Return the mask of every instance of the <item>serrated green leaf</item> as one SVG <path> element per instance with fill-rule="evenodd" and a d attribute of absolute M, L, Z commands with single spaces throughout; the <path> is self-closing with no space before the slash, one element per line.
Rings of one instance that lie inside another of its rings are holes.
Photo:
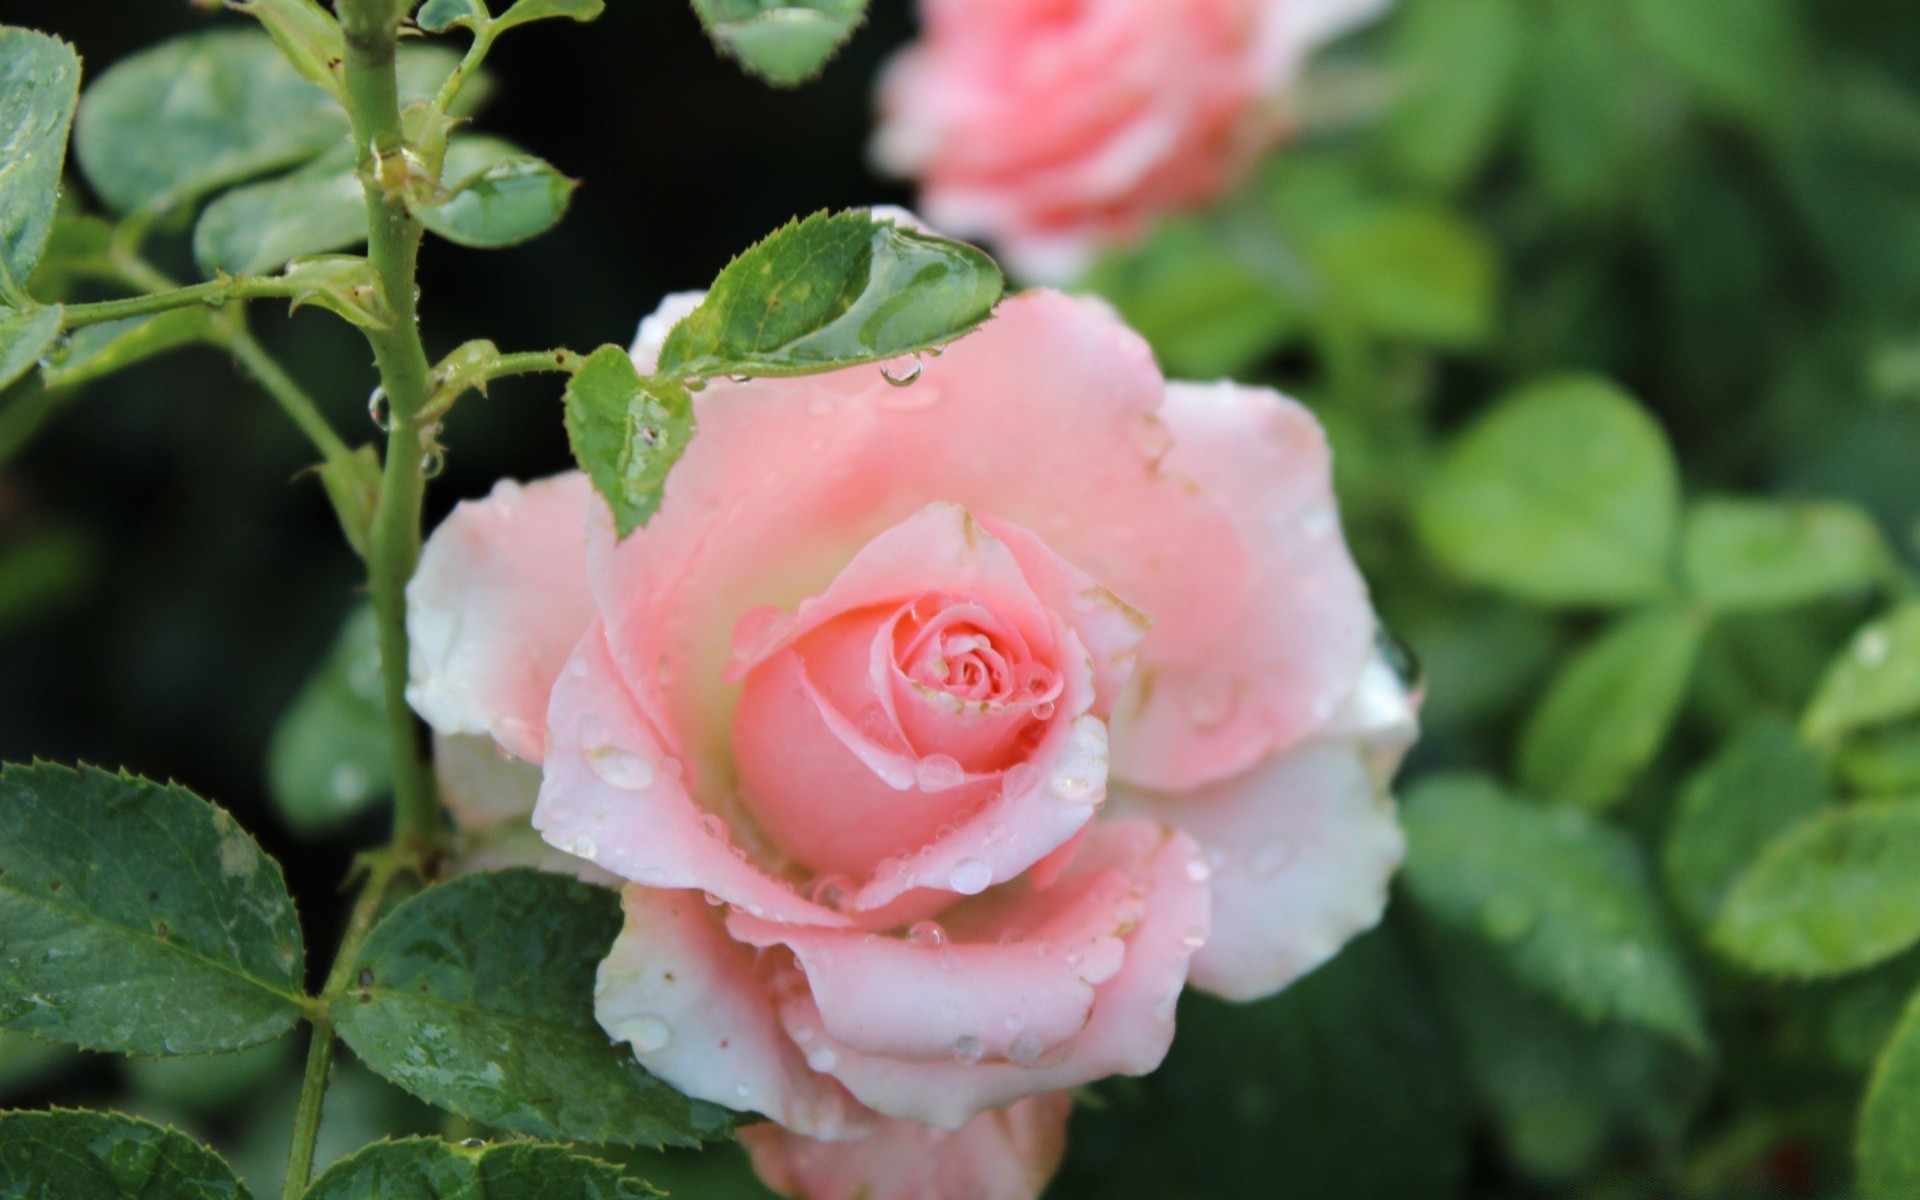
<path fill-rule="evenodd" d="M 1884 961 L 1920 940 L 1920 891 L 1913 885 L 1920 876 L 1920 802 L 1883 802 L 1824 812 L 1807 818 L 1774 839 L 1729 891 L 1712 932 L 1714 945 L 1737 962 L 1758 971 L 1809 979 L 1842 974 Z"/>
<path fill-rule="evenodd" d="M 484 0 L 427 0 L 414 15 L 415 24 L 421 29 L 431 33 L 442 33 L 455 26 L 463 26 L 471 30 L 484 29 L 492 20 Z"/>
<path fill-rule="evenodd" d="M 685 388 L 659 378 L 642 378 L 625 349 L 607 344 L 590 355 L 570 380 L 564 397 L 565 423 L 574 456 L 612 510 L 622 538 L 649 520 L 658 507 L 668 473 L 685 450 L 696 429 L 692 400 Z"/>
<path fill-rule="evenodd" d="M 784 226 L 736 258 L 720 274 L 697 309 L 673 327 L 660 351 L 658 375 L 676 379 L 738 374 L 775 376 L 808 374 L 856 364 L 883 361 L 935 347 L 969 332 L 987 317 L 1003 292 L 1004 281 L 991 259 L 973 247 L 904 228 L 862 209 L 833 214 L 822 212 Z"/>
<path fill-rule="evenodd" d="M 173 309 L 156 314 L 85 326 L 71 334 L 64 354 L 56 354 L 41 374 L 49 390 L 74 388 L 154 356 L 204 340 L 213 325 L 216 313 L 208 307 Z"/>
<path fill-rule="evenodd" d="M 336 1010 L 340 1034 L 369 1067 L 422 1099 L 498 1128 L 543 1137 L 645 1145 L 689 1145 L 726 1134 L 732 1118 L 725 1110 L 683 1097 L 645 1072 L 626 1048 L 613 1046 L 593 1015 L 594 975 L 622 922 L 617 894 L 555 874 L 520 869 L 465 877 L 429 890 L 401 905 L 375 928 L 354 964 L 358 985 Z"/>
<path fill-rule="evenodd" d="M 1566 662 L 1530 715 L 1520 737 L 1517 774 L 1521 786 L 1531 793 L 1601 809 L 1617 802 L 1657 753 L 1679 712 L 1704 630 L 1703 623 L 1690 612 L 1655 609 L 1624 618 Z"/>
<path fill-rule="evenodd" d="M 443 199 L 414 207 L 415 216 L 431 231 L 453 242 L 474 248 L 496 248 L 518 244 L 544 233 L 560 221 L 577 184 L 540 159 L 526 156 L 499 160 L 454 184 Z"/>
<path fill-rule="evenodd" d="M 0 769 L 0 1025 L 89 1048 L 136 1054 L 191 1054 L 243 1048 L 278 1036 L 291 1027 L 301 1011 L 303 947 L 299 924 L 279 868 L 227 814 L 183 788 L 99 770 L 40 764 Z"/>
<path fill-rule="evenodd" d="M 1577 808 L 1548 809 L 1512 800 L 1491 780 L 1457 776 L 1432 779 L 1415 790 L 1402 809 L 1410 847 L 1403 877 L 1416 903 L 1445 927 L 1480 937 L 1511 972 L 1591 1023 L 1615 1022 L 1647 1029 L 1692 1050 L 1704 1049 L 1706 1036 L 1692 986 L 1655 900 L 1644 861 L 1633 842 Z"/>
<path fill-rule="evenodd" d="M 83 212 L 68 192 L 63 194 L 50 235 L 31 279 L 26 282 L 29 295 L 46 302 L 70 299 L 73 286 L 82 279 L 108 277 L 113 271 L 110 255 L 114 226 L 103 219 Z"/>
<path fill-rule="evenodd" d="M 1446 348 L 1465 348 L 1484 340 L 1493 327 L 1498 287 L 1498 265 L 1492 248 L 1480 232 L 1447 210 L 1408 204 L 1359 206 L 1326 222 L 1306 246 L 1308 257 L 1329 293 L 1333 306 L 1373 334 Z"/>
<path fill-rule="evenodd" d="M 1702 932 L 1711 927 L 1734 883 L 1771 840 L 1798 821 L 1828 807 L 1836 801 L 1820 760 L 1796 738 L 1792 729 L 1776 718 L 1764 718 L 1747 729 L 1687 782 L 1662 848 L 1662 863 L 1667 884 L 1680 907 Z"/>
<path fill-rule="evenodd" d="M 1920 603 L 1908 603 L 1861 628 L 1828 670 L 1804 714 L 1803 733 L 1813 742 L 1827 745 L 1856 730 L 1920 714 Z"/>
<path fill-rule="evenodd" d="M 249 1193 L 219 1155 L 180 1133 L 131 1116 L 91 1111 L 57 1111 L 0 1113 L 0 1193 L 16 1200 L 249 1200 Z"/>
<path fill-rule="evenodd" d="M 0 391 L 4 389 L 31 369 L 53 348 L 60 335 L 62 323 L 62 310 L 57 304 L 22 312 L 0 307 Z"/>
<path fill-rule="evenodd" d="M 75 154 L 89 182 L 107 205 L 120 213 L 145 208 L 164 211 L 187 204 L 213 190 L 276 169 L 302 164 L 343 139 L 346 116 L 326 90 L 303 78 L 266 34 L 256 29 L 214 29 L 174 39 L 121 60 L 91 83 L 81 100 L 75 133 Z"/>
<path fill-rule="evenodd" d="M 1859 1184 L 1862 1196 L 1895 1198 L 1920 1194 L 1920 993 L 1915 993 L 1898 1027 L 1881 1056 L 1867 1088 L 1859 1120 L 1858 1149 Z"/>
<path fill-rule="evenodd" d="M 377 628 L 369 606 L 361 605 L 348 614 L 331 649 L 277 723 L 267 749 L 268 790 L 281 817 L 296 831 L 308 834 L 327 831 L 349 822 L 390 791 L 392 775 L 380 674 Z"/>
<path fill-rule="evenodd" d="M 588 22 L 596 19 L 604 12 L 605 0 L 516 0 L 499 19 L 498 25 L 512 26 L 538 20 L 561 18 L 582 22 Z"/>
<path fill-rule="evenodd" d="M 1542 604 L 1612 606 L 1630 604 L 1659 594 L 1666 587 L 1678 504 L 1678 472 L 1663 431 L 1637 403 L 1610 383 L 1591 377 L 1565 377 L 1528 385 L 1504 398 L 1449 447 L 1416 504 L 1417 526 L 1430 553 L 1457 576 Z"/>
<path fill-rule="evenodd" d="M 1683 562 L 1691 593 L 1719 611 L 1736 611 L 1783 607 L 1870 587 L 1888 563 L 1886 548 L 1876 525 L 1867 514 L 1850 505 L 1827 502 L 1786 503 L 1754 500 L 1715 499 L 1700 502 L 1688 513 L 1683 534 Z"/>
<path fill-rule="evenodd" d="M 0 264 L 6 278 L 0 281 L 0 302 L 20 301 L 16 294 L 30 279 L 54 223 L 69 132 L 76 105 L 80 81 L 80 63 L 72 48 L 58 38 L 24 29 L 0 25 Z"/>
<path fill-rule="evenodd" d="M 366 202 L 351 146 L 344 144 L 288 175 L 230 190 L 207 206 L 194 226 L 193 255 L 203 273 L 262 274 L 280 267 L 295 258 L 344 250 L 367 240 Z"/>
<path fill-rule="evenodd" d="M 1524 44 L 1526 13 L 1521 0 L 1414 0 L 1403 5 L 1394 27 L 1393 62 L 1403 76 L 1402 89 L 1383 126 L 1381 136 L 1400 169 L 1415 180 L 1444 190 L 1455 190 L 1474 178 L 1487 160 L 1504 123 L 1511 117 Z"/>
<path fill-rule="evenodd" d="M 304 1200 L 643 1200 L 663 1194 L 640 1180 L 625 1175 L 618 1167 L 552 1144 L 511 1142 L 489 1145 L 456 1145 L 436 1139 L 412 1138 L 372 1145 L 329 1167 L 310 1187 Z"/>
<path fill-rule="evenodd" d="M 693 7 L 718 50 L 737 60 L 747 72 L 777 87 L 794 87 L 818 75 L 864 20 L 868 0 L 693 0 Z"/>

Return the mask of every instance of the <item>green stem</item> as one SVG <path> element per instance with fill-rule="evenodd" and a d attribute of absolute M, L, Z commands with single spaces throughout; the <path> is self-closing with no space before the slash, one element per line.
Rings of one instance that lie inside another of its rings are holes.
<path fill-rule="evenodd" d="M 219 306 L 231 300 L 277 296 L 290 296 L 293 290 L 282 281 L 244 276 L 227 276 L 213 281 L 112 300 L 65 306 L 62 322 L 67 329 L 203 304 Z"/>
<path fill-rule="evenodd" d="M 433 102 L 434 111 L 444 114 L 450 112 L 464 86 L 478 70 L 490 51 L 494 39 L 500 30 L 494 23 L 490 22 L 475 33 L 463 58 L 443 83 Z"/>
<path fill-rule="evenodd" d="M 424 476 L 421 412 L 430 394 L 430 367 L 416 324 L 415 278 L 422 229 L 407 208 L 390 170 L 406 171 L 395 67 L 400 7 L 391 0 L 340 0 L 338 7 L 346 46 L 346 83 L 355 141 L 362 149 L 361 173 L 368 215 L 370 264 L 391 322 L 386 328 L 368 330 L 390 416 L 384 479 L 369 541 L 369 584 L 378 628 L 395 789 L 395 841 L 431 847 L 441 839 L 442 827 L 430 773 L 420 755 L 415 724 L 405 698 L 408 658 L 404 591 L 418 561 Z"/>
<path fill-rule="evenodd" d="M 502 355 L 487 366 L 484 380 L 490 382 L 500 378 L 529 373 L 551 372 L 576 373 L 584 359 L 580 354 L 564 349 L 518 352 Z"/>
<path fill-rule="evenodd" d="M 230 331 L 223 330 L 213 335 L 211 340 L 231 352 L 246 373 L 258 383 L 301 430 L 326 461 L 335 462 L 351 457 L 351 450 L 319 411 L 317 405 L 246 328 L 243 321 Z"/>
<path fill-rule="evenodd" d="M 283 1200 L 297 1200 L 305 1191 L 310 1181 L 325 1092 L 334 1059 L 335 1041 L 332 1020 L 328 1017 L 317 1017 L 312 1020 L 311 1038 L 297 1108 L 283 1187 Z"/>

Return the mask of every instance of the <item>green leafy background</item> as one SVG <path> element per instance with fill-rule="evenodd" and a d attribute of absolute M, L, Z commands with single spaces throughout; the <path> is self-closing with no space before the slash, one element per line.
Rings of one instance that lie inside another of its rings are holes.
<path fill-rule="evenodd" d="M 1920 20 L 1886 0 L 1401 0 L 1391 18 L 1316 63 L 1301 100 L 1302 137 L 1212 212 L 1182 217 L 1097 265 L 1090 280 L 1150 338 L 1171 375 L 1272 381 L 1310 402 L 1333 434 L 1346 527 L 1388 622 L 1424 665 L 1426 734 L 1402 777 L 1413 849 L 1385 925 L 1281 997 L 1247 1007 L 1189 998 L 1164 1070 L 1086 1092 L 1054 1197 L 1899 1197 L 1920 1190 L 1920 867 L 1920 544 Z M 183 314 L 76 337 L 55 367 L 75 381 L 150 354 L 148 369 L 92 383 L 82 403 L 23 379 L 0 402 L 45 424 L 25 450 L 0 427 L 0 760 L 101 761 L 216 796 L 286 867 L 309 945 L 333 945 L 343 915 L 333 890 L 354 850 L 378 837 L 379 765 L 350 734 L 378 729 L 354 619 L 358 570 L 317 487 L 286 483 L 310 456 L 217 354 Z M 539 241 L 485 256 L 436 240 L 424 265 L 431 352 L 483 335 L 529 345 L 625 343 L 662 292 L 705 285 L 723 262 L 796 215 L 911 196 L 865 174 L 861 145 L 874 67 L 910 30 L 905 4 L 878 4 L 814 85 L 778 94 L 713 54 L 697 14 L 680 4 L 614 4 L 588 36 L 560 21 L 501 43 L 480 166 L 534 148 L 556 173 L 505 173 L 499 198 L 446 214 L 465 241 L 511 242 L 568 215 Z M 0 1032 L 0 1101 L 106 1105 L 167 1122 L 219 1146 L 255 1195 L 276 1195 L 298 1068 L 289 1039 L 208 1058 L 119 1061 Z M 190 179 L 132 176 L 92 205 L 225 191 L 196 229 L 190 211 L 161 222 L 157 253 L 176 276 L 346 244 L 334 212 L 285 214 L 273 173 L 326 170 L 339 131 L 323 116 L 285 126 L 311 144 Z M 436 506 L 569 463 L 557 383 L 504 379 L 452 416 Z M 90 78 L 163 37 L 238 21 L 144 0 L 13 0 L 5 17 L 74 42 Z M 321 313 L 260 320 L 262 333 L 357 441 L 372 377 L 352 333 Z M 388 1134 L 489 1132 L 425 1106 L 349 1059 L 329 1095 L 323 1163 Z M 686 1197 L 763 1197 L 734 1148 L 593 1150 Z M 35 285 L 54 299 L 103 244 L 101 228 L 69 218 L 56 226 Z M 471 1155 L 442 1165 L 453 1189 L 486 1175 Z M 707 20 L 742 20 L 774 5 L 714 2 Z M 581 1188 L 628 1186 L 583 1169 Z"/>

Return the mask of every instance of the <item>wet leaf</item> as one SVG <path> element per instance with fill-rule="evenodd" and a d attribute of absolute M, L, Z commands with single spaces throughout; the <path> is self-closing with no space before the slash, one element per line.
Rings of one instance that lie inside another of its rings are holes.
<path fill-rule="evenodd" d="M 306 834 L 324 832 L 350 822 L 390 791 L 392 778 L 379 664 L 377 627 L 369 606 L 361 605 L 348 614 L 331 649 L 282 716 L 269 742 L 267 757 L 268 790 L 280 815 L 294 830 Z"/>
<path fill-rule="evenodd" d="M 1835 798 L 1820 760 L 1795 737 L 1792 729 L 1777 718 L 1763 718 L 1744 731 L 1691 779 L 1683 791 L 1661 852 L 1667 885 L 1683 911 L 1703 931 L 1711 927 L 1735 881 L 1772 839 L 1800 820 L 1831 805 Z"/>
<path fill-rule="evenodd" d="M 1706 1034 L 1690 980 L 1657 905 L 1646 866 L 1635 843 L 1578 808 L 1545 808 L 1512 799 L 1489 779 L 1447 775 L 1424 782 L 1408 798 L 1403 811 L 1410 847 L 1403 877 L 1416 903 L 1444 927 L 1480 938 L 1512 974 L 1553 997 L 1589 1023 L 1613 1022 L 1641 1027 L 1693 1050 L 1705 1049 Z"/>
<path fill-rule="evenodd" d="M 229 190 L 205 208 L 194 228 L 194 257 L 203 273 L 261 274 L 276 269 L 294 258 L 343 250 L 363 242 L 367 235 L 365 195 L 356 171 L 352 147 L 344 144 L 289 175 Z"/>
<path fill-rule="evenodd" d="M 88 1048 L 138 1054 L 193 1054 L 247 1047 L 283 1034 L 300 1015 L 303 956 L 302 934 L 279 868 L 226 813 L 182 788 L 91 768 L 39 764 L 0 767 L 0 1025 Z"/>
<path fill-rule="evenodd" d="M 305 1200 L 644 1200 L 664 1194 L 623 1172 L 618 1167 L 552 1144 L 513 1142 L 489 1145 L 455 1144 L 436 1139 L 412 1138 L 372 1145 L 329 1167 L 308 1189 Z"/>
<path fill-rule="evenodd" d="M 56 354 L 42 373 L 48 389 L 71 389 L 160 354 L 205 340 L 217 314 L 209 307 L 192 307 L 86 326 L 71 334 L 65 354 Z"/>
<path fill-rule="evenodd" d="M 1542 604 L 1612 606 L 1634 603 L 1659 594 L 1667 585 L 1679 493 L 1677 469 L 1663 431 L 1637 403 L 1610 383 L 1591 377 L 1562 377 L 1522 387 L 1472 424 L 1447 450 L 1416 505 L 1417 526 L 1430 553 L 1459 577 Z"/>
<path fill-rule="evenodd" d="M 861 209 L 836 214 L 820 213 L 785 226 L 739 256 L 722 271 L 697 309 L 673 327 L 661 348 L 657 374 L 675 380 L 729 374 L 779 376 L 813 373 L 861 363 L 879 362 L 935 347 L 969 332 L 987 317 L 1003 292 L 1004 280 L 988 256 L 972 247 L 908 229 Z"/>
<path fill-rule="evenodd" d="M 517 244 L 542 234 L 561 221 L 577 183 L 536 157 L 522 156 L 499 160 L 454 183 L 445 197 L 433 203 L 416 205 L 413 211 L 420 222 L 435 233 L 458 244 L 478 248 L 496 248 Z"/>
<path fill-rule="evenodd" d="M 1909 603 L 1862 627 L 1831 665 L 1803 716 L 1803 734 L 1818 744 L 1831 744 L 1852 731 L 1920 714 L 1920 603 Z"/>
<path fill-rule="evenodd" d="M 570 380 L 565 395 L 565 422 L 574 456 L 612 510 L 622 538 L 644 524 L 658 508 L 668 473 L 684 452 L 696 429 L 691 398 L 684 387 L 660 378 L 642 378 L 625 349 L 610 344 L 593 352 Z"/>
<path fill-rule="evenodd" d="M 1734 960 L 1756 971 L 1802 978 L 1815 978 L 1855 971 L 1893 957 L 1920 939 L 1920 830 L 1920 802 L 1882 802 L 1819 813 L 1804 820 L 1773 840 L 1732 886 L 1713 929 L 1713 944 Z"/>
<path fill-rule="evenodd" d="M 1916 993 L 1872 1074 L 1860 1116 L 1858 1142 L 1859 1184 L 1863 1197 L 1899 1197 L 1920 1194 L 1920 993 Z"/>
<path fill-rule="evenodd" d="M 731 1113 L 684 1097 L 645 1072 L 626 1047 L 613 1045 L 593 1016 L 593 978 L 622 921 L 617 894 L 557 875 L 522 869 L 468 876 L 429 890 L 401 905 L 376 927 L 354 965 L 358 984 L 336 1010 L 340 1034 L 370 1068 L 418 1097 L 497 1128 L 534 1136 L 644 1145 L 690 1145 L 728 1133 Z"/>
<path fill-rule="evenodd" d="M 16 1200 L 249 1200 L 249 1193 L 219 1155 L 180 1133 L 134 1117 L 100 1112 L 57 1110 L 0 1114 L 0 1193 Z"/>
<path fill-rule="evenodd" d="M 1617 803 L 1659 750 L 1677 716 L 1705 628 L 1690 612 L 1653 609 L 1623 619 L 1566 662 L 1532 710 L 1521 734 L 1518 761 L 1519 785 L 1535 795 L 1601 808 Z"/>
<path fill-rule="evenodd" d="M 72 48 L 60 39 L 25 29 L 0 25 L 0 267 L 5 270 L 0 285 L 0 303 L 22 300 L 18 293 L 31 276 L 54 224 L 69 133 L 80 83 L 80 63 Z"/>
<path fill-rule="evenodd" d="M 21 312 L 0 306 L 0 391 L 4 389 L 31 369 L 48 354 L 59 338 L 62 324 L 62 312 L 58 304 Z"/>
<path fill-rule="evenodd" d="M 516 0 L 496 22 L 496 26 L 512 26 L 538 20 L 561 18 L 587 22 L 597 19 L 604 10 L 606 0 Z"/>
<path fill-rule="evenodd" d="M 737 60 L 747 72 L 779 87 L 793 87 L 816 77 L 865 19 L 867 0 L 693 0 L 693 6 L 714 45 L 723 53 Z"/>

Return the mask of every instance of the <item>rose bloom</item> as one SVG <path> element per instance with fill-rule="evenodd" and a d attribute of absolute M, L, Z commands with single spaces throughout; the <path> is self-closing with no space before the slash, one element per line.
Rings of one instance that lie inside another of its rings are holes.
<path fill-rule="evenodd" d="M 1285 94 L 1311 49 L 1379 13 L 1386 0 L 920 0 L 923 36 L 896 57 L 882 76 L 873 157 L 882 170 L 920 182 L 919 207 L 934 224 L 954 234 L 987 239 L 1019 274 L 1038 282 L 1074 279 L 1101 245 L 1135 237 L 1160 215 L 1202 204 L 1232 185 L 1289 127 Z"/>
<path fill-rule="evenodd" d="M 1302 407 L 1265 388 L 1164 382 L 1145 343 L 1102 306 L 1047 290 L 1019 293 L 902 387 L 871 365 L 795 379 L 711 380 L 696 400 L 700 427 L 650 523 L 622 541 L 586 478 L 570 472 L 460 505 L 431 538 L 409 592 L 414 705 L 436 731 L 442 789 L 464 828 L 536 828 L 560 866 L 622 886 L 626 925 L 597 976 L 596 1015 L 649 1071 L 689 1095 L 767 1118 L 741 1134 L 764 1180 L 789 1195 L 817 1200 L 1031 1200 L 1059 1164 L 1072 1088 L 1111 1075 L 1148 1073 L 1167 1053 L 1184 985 L 1245 1001 L 1278 991 L 1377 921 L 1404 844 L 1385 787 L 1414 732 L 1414 702 L 1376 648 L 1377 622 L 1340 532 L 1323 432 Z M 686 299 L 646 322 L 634 354 L 644 370 Z M 479 857 L 521 861 L 498 843 Z"/>

